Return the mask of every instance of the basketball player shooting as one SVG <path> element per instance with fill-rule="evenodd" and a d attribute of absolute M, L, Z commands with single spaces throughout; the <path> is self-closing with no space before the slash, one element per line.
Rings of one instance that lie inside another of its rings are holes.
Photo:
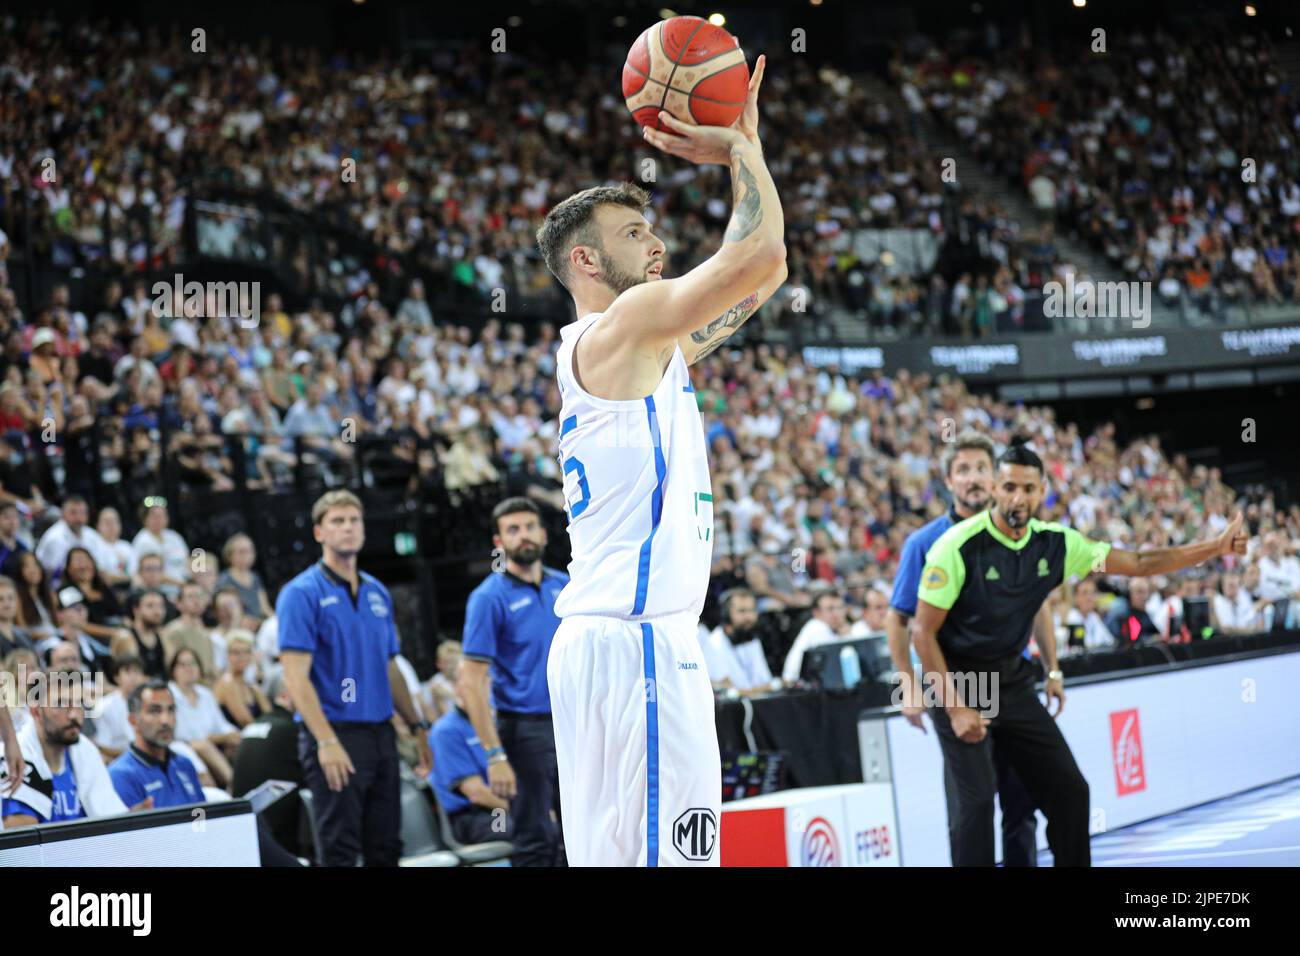
<path fill-rule="evenodd" d="M 732 174 L 733 209 L 721 249 L 680 278 L 663 278 L 665 246 L 642 214 L 650 196 L 632 183 L 582 190 L 551 209 L 536 237 L 548 267 L 573 297 L 578 320 L 562 329 L 556 367 L 562 403 L 559 445 L 572 546 L 570 580 L 554 607 L 561 621 L 551 648 L 548 666 L 566 852 L 573 865 L 716 865 L 722 782 L 712 690 L 696 635 L 709 579 L 712 548 L 712 497 L 704 431 L 688 367 L 715 350 L 777 290 L 786 277 L 782 209 L 759 142 L 757 97 L 766 62 L 759 56 L 741 116 L 730 127 L 694 126 L 660 113 L 664 129 L 643 133 L 657 149 L 701 165 L 728 165 Z"/>

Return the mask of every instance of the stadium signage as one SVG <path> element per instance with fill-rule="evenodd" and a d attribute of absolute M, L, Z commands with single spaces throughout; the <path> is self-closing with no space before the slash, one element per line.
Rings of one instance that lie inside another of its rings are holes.
<path fill-rule="evenodd" d="M 952 369 L 961 374 L 988 373 L 999 367 L 1017 368 L 1020 364 L 1020 348 L 1014 344 L 1001 345 L 939 346 L 931 347 L 929 351 L 931 362 L 936 369 Z"/>
<path fill-rule="evenodd" d="M 885 364 L 883 349 L 876 347 L 854 347 L 834 348 L 809 346 L 804 348 L 802 353 L 805 364 L 820 368 L 831 366 L 838 366 L 840 370 L 850 374 L 864 368 L 873 369 L 883 369 Z"/>
<path fill-rule="evenodd" d="M 1279 355 L 1289 355 L 1300 346 L 1300 326 L 1288 326 L 1284 327 L 1225 331 L 1220 333 L 1221 342 L 1224 349 L 1229 352 L 1246 352 L 1252 356 Z"/>
<path fill-rule="evenodd" d="M 1095 362 L 1105 367 L 1125 366 L 1138 364 L 1145 359 L 1169 355 L 1165 336 L 1152 336 L 1106 339 L 1076 340 L 1070 344 L 1075 358 L 1083 362 Z"/>

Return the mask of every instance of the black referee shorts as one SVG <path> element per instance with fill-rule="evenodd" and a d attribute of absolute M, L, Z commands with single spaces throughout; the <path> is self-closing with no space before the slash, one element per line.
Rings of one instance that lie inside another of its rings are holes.
<path fill-rule="evenodd" d="M 1057 866 L 1090 866 L 1089 819 L 1089 788 L 1056 722 L 1039 698 L 1036 683 L 1041 671 L 1038 665 L 1019 656 L 990 661 L 946 657 L 950 672 L 980 675 L 996 693 L 997 712 L 984 739 L 973 745 L 955 737 L 946 710 L 930 708 L 944 756 L 946 789 L 948 794 L 950 840 L 954 866 L 994 866 L 994 801 L 997 790 L 997 763 L 1004 760 L 1016 772 L 1032 799 L 1047 819 L 1047 838 Z"/>

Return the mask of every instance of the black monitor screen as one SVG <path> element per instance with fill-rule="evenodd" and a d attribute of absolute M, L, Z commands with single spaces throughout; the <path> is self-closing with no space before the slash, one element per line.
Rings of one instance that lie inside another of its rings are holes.
<path fill-rule="evenodd" d="M 785 756 L 778 752 L 722 752 L 722 796 L 723 802 L 770 793 L 781 790 Z"/>

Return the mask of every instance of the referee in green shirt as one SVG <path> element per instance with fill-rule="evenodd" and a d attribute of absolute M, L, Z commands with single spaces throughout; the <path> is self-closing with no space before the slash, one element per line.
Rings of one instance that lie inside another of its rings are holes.
<path fill-rule="evenodd" d="M 953 864 L 959 866 L 994 865 L 994 799 L 997 790 L 992 741 L 1005 753 L 1047 820 L 1047 837 L 1057 865 L 1089 866 L 1089 789 L 1060 730 L 1036 692 L 1037 666 L 1021 656 L 1042 601 L 1066 578 L 1097 572 L 1126 576 L 1164 575 L 1228 553 L 1244 555 L 1248 539 L 1239 513 L 1221 535 L 1200 543 L 1140 552 L 1115 551 L 1110 544 L 1089 540 L 1071 528 L 1034 519 L 1044 493 L 1042 460 L 1024 444 L 1014 444 L 998 459 L 993 508 L 955 524 L 930 547 L 919 587 L 914 639 L 927 684 L 927 704 L 939 736 L 949 785 Z M 1047 694 L 1065 702 L 1059 670 L 1048 674 Z"/>

